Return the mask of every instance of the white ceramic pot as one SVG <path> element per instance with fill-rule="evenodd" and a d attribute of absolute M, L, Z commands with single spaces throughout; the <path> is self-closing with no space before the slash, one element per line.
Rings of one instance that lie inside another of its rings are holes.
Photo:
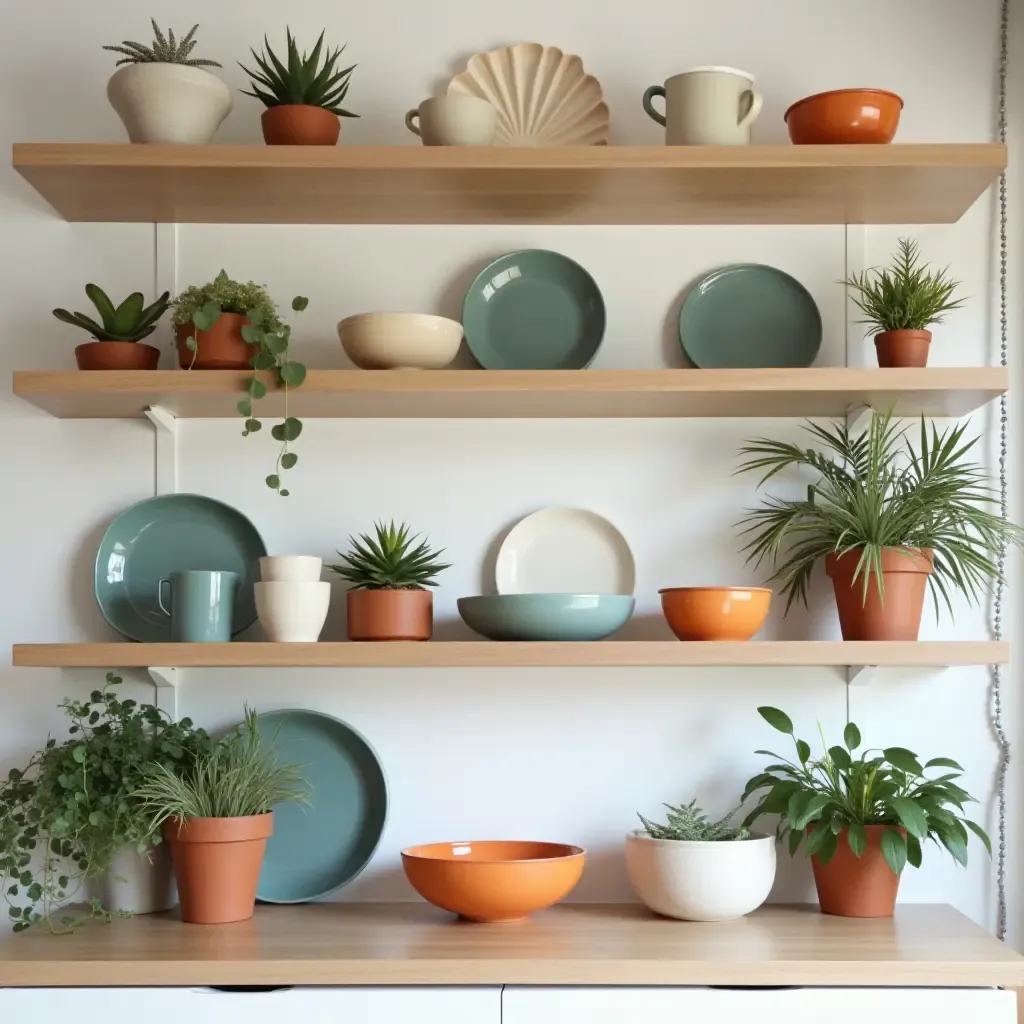
<path fill-rule="evenodd" d="M 165 63 L 126 64 L 109 79 L 107 90 L 108 99 L 123 122 L 132 143 L 168 143 L 207 144 L 232 108 L 233 96 L 228 86 L 216 76 L 201 68 Z"/>
<path fill-rule="evenodd" d="M 266 556 L 259 559 L 262 582 L 316 583 L 320 581 L 322 564 L 322 559 L 312 556 L 285 555 L 281 556 Z"/>
<path fill-rule="evenodd" d="M 640 830 L 628 833 L 626 841 L 626 863 L 629 880 L 638 897 L 652 910 L 667 917 L 693 921 L 720 921 L 742 917 L 759 907 L 767 898 L 774 882 L 776 867 L 776 842 L 773 836 L 755 833 L 749 840 L 717 842 L 693 842 L 653 839 Z"/>
<path fill-rule="evenodd" d="M 356 366 L 365 369 L 439 369 L 449 364 L 456 357 L 463 335 L 461 323 L 439 316 L 411 313 L 373 312 L 347 317 L 338 323 L 338 335 L 345 352 Z"/>
<path fill-rule="evenodd" d="M 316 642 L 325 622 L 330 600 L 330 582 L 259 582 L 254 585 L 256 606 L 260 623 L 270 642 Z"/>
<path fill-rule="evenodd" d="M 116 857 L 107 873 L 90 881 L 90 894 L 98 898 L 105 908 L 140 914 L 161 912 L 173 908 L 178 901 L 169 848 L 164 843 L 150 849 L 150 859 L 139 854 L 134 846 L 125 846 Z"/>

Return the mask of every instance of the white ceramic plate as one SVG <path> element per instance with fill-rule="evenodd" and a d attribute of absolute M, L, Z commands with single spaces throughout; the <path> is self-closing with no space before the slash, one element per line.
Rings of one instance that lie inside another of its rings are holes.
<path fill-rule="evenodd" d="M 496 585 L 499 594 L 535 593 L 633 594 L 635 587 L 635 563 L 629 546 L 622 534 L 605 518 L 589 510 L 569 508 L 547 508 L 522 519 L 508 535 L 499 550 L 496 568 Z"/>

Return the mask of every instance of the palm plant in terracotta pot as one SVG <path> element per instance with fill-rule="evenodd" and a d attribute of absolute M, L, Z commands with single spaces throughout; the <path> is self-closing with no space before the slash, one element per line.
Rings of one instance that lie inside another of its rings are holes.
<path fill-rule="evenodd" d="M 404 523 L 398 528 L 393 521 L 389 524 L 375 523 L 375 538 L 363 533 L 358 539 L 350 537 L 350 549 L 340 564 L 329 567 L 351 585 L 347 598 L 348 637 L 354 641 L 425 641 L 431 639 L 433 622 L 433 595 L 427 588 L 436 586 L 435 576 L 450 566 L 437 561 L 443 550 L 432 550 L 425 539 L 416 544 L 419 535 L 411 536 L 409 526 Z"/>

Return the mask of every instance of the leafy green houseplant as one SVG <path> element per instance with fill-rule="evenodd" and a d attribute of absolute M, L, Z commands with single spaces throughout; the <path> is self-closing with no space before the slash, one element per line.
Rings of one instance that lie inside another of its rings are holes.
<path fill-rule="evenodd" d="M 696 804 L 696 800 L 691 800 L 690 804 L 675 806 L 666 804 L 667 816 L 667 823 L 662 825 L 655 824 L 641 814 L 637 813 L 646 833 L 650 838 L 692 842 L 728 842 L 747 839 L 750 835 L 749 829 L 743 825 L 735 826 L 731 822 L 735 812 L 731 812 L 723 818 L 716 820 L 712 819 Z"/>
<path fill-rule="evenodd" d="M 932 335 L 928 327 L 943 323 L 947 314 L 963 305 L 964 299 L 955 297 L 960 284 L 949 276 L 948 269 L 933 271 L 922 262 L 918 243 L 908 239 L 900 239 L 890 267 L 882 269 L 874 268 L 852 275 L 842 282 L 850 291 L 852 300 L 864 316 L 860 322 L 868 326 L 868 333 L 874 333 L 879 365 L 883 367 L 922 367 L 926 365 Z"/>
<path fill-rule="evenodd" d="M 991 854 L 990 840 L 981 826 L 963 815 L 964 804 L 974 800 L 958 783 L 964 771 L 956 761 L 940 756 L 922 764 L 915 753 L 903 747 L 861 750 L 861 732 L 852 721 L 845 726 L 843 746 L 831 746 L 819 757 L 812 757 L 810 744 L 796 737 L 791 719 L 782 711 L 768 706 L 757 709 L 769 726 L 794 739 L 795 760 L 766 750 L 756 751 L 774 761 L 748 781 L 742 799 L 757 794 L 759 802 L 744 820 L 748 827 L 764 815 L 780 814 L 780 830 L 793 856 L 801 846 L 811 859 L 822 910 L 844 916 L 891 916 L 895 903 L 900 876 L 907 863 L 919 868 L 926 839 L 947 850 L 958 864 L 967 865 L 969 831 L 975 834 Z"/>
<path fill-rule="evenodd" d="M 12 769 L 0 787 L 0 880 L 15 932 L 42 921 L 54 932 L 71 931 L 82 919 L 81 915 L 58 912 L 61 905 L 75 898 L 86 883 L 106 873 L 122 849 L 134 848 L 145 857 L 161 839 L 153 830 L 150 811 L 140 794 L 144 769 L 154 764 L 172 772 L 209 749 L 211 740 L 187 718 L 175 723 L 155 707 L 119 697 L 116 689 L 122 679 L 108 672 L 104 688 L 93 691 L 87 701 L 65 700 L 61 705 L 71 722 L 67 741 L 48 740 L 23 769 Z M 95 897 L 89 902 L 93 916 L 108 920 L 112 912 Z"/>
<path fill-rule="evenodd" d="M 348 632 L 350 640 L 428 640 L 432 634 L 433 602 L 429 588 L 437 586 L 435 576 L 451 566 L 438 562 L 443 550 L 433 550 L 426 539 L 411 535 L 409 526 L 404 523 L 398 528 L 393 521 L 389 524 L 375 523 L 375 537 L 363 533 L 359 538 L 349 537 L 350 549 L 339 564 L 329 567 L 352 586 L 347 595 Z"/>
<path fill-rule="evenodd" d="M 999 575 L 997 555 L 1008 544 L 1022 544 L 1022 531 L 991 509 L 999 505 L 982 466 L 968 459 L 977 439 L 966 440 L 964 423 L 940 432 L 921 421 L 917 447 L 912 446 L 906 432 L 886 414 L 874 413 L 866 434 L 854 436 L 842 422 L 828 427 L 809 423 L 804 430 L 824 451 L 761 438 L 740 448 L 746 459 L 736 472 L 759 472 L 761 485 L 787 469 L 809 469 L 817 476 L 801 499 L 767 498 L 763 507 L 748 511 L 741 521 L 749 561 L 771 563 L 789 609 L 797 599 L 806 603 L 814 567 L 823 560 L 834 585 L 844 640 L 915 640 L 918 634 L 926 581 L 930 582 L 937 615 L 940 597 L 952 613 L 951 594 L 959 590 L 974 602 Z"/>
<path fill-rule="evenodd" d="M 125 40 L 119 45 L 105 45 L 102 49 L 122 54 L 116 65 L 154 63 L 176 64 L 193 67 L 221 67 L 221 64 L 213 60 L 190 57 L 196 45 L 195 35 L 198 29 L 198 24 L 194 25 L 185 36 L 177 41 L 173 30 L 169 29 L 166 34 L 162 31 L 155 20 L 151 18 L 154 40 L 150 47 L 130 40 Z"/>

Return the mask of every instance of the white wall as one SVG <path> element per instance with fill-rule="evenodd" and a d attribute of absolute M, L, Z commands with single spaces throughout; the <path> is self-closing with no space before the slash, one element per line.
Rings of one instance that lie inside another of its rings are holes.
<path fill-rule="evenodd" d="M 753 709 L 768 702 L 787 708 L 810 739 L 817 721 L 836 737 L 847 713 L 845 688 L 829 670 L 191 672 L 181 709 L 212 729 L 237 720 L 243 700 L 262 708 L 309 706 L 347 719 L 375 743 L 392 783 L 392 812 L 380 854 L 344 898 L 409 898 L 397 852 L 407 844 L 450 838 L 523 836 L 582 843 L 592 854 L 575 899 L 630 899 L 619 849 L 635 812 L 697 795 L 713 810 L 725 810 L 759 761 L 750 751 L 776 741 Z M 277 498 L 261 483 L 273 456 L 269 436 L 242 439 L 234 422 L 185 423 L 181 441 L 181 487 L 227 500 L 253 517 L 271 549 L 328 555 L 377 516 L 405 518 L 447 549 L 454 563 L 438 596 L 439 636 L 468 637 L 455 614 L 455 597 L 489 589 L 496 542 L 517 517 L 548 504 L 581 505 L 608 515 L 627 534 L 638 560 L 638 613 L 628 637 L 668 637 L 658 617 L 658 586 L 749 580 L 731 524 L 754 498 L 750 480 L 731 478 L 736 447 L 751 435 L 796 436 L 795 421 L 352 422 L 308 422 L 288 500 Z M 343 142 L 415 144 L 401 117 L 479 49 L 532 38 L 578 52 L 605 86 L 617 143 L 657 144 L 660 132 L 639 109 L 644 87 L 692 64 L 729 63 L 755 72 L 766 99 L 756 142 L 784 141 L 782 114 L 790 100 L 826 88 L 865 83 L 893 89 L 907 99 L 899 141 L 981 141 L 992 135 L 997 0 L 864 0 L 855 7 L 807 0 L 727 0 L 705 5 L 649 0 L 599 5 L 580 0 L 489 5 L 457 0 L 430 8 L 405 0 L 344 10 L 320 0 L 290 11 L 292 28 L 307 40 L 325 24 L 358 63 L 348 105 L 365 116 L 343 125 Z M 786 269 L 810 288 L 825 318 L 821 365 L 843 364 L 845 337 L 843 228 L 299 228 L 184 226 L 177 231 L 179 285 L 204 281 L 224 265 L 233 276 L 264 281 L 284 304 L 298 291 L 312 300 L 294 335 L 310 366 L 345 366 L 332 326 L 341 316 L 375 307 L 458 314 L 465 286 L 489 257 L 522 246 L 551 247 L 583 261 L 604 291 L 610 323 L 596 367 L 680 365 L 672 327 L 680 296 L 701 272 L 730 261 L 763 261 Z M 58 422 L 6 395 L 0 405 L 8 445 L 0 554 L 9 585 L 0 642 L 112 638 L 91 600 L 91 563 L 99 535 L 117 510 L 152 493 L 152 438 L 141 422 Z M 275 42 L 284 32 L 282 9 L 268 0 L 157 0 L 144 12 L 128 0 L 44 0 L 9 11 L 0 46 L 0 140 L 121 140 L 121 128 L 102 91 L 113 64 L 102 43 L 147 36 L 146 12 L 183 30 L 200 19 L 201 54 L 222 59 L 230 84 L 244 84 L 235 62 L 267 31 Z M 65 225 L 8 169 L 0 169 L 0 208 L 7 256 L 0 284 L 0 379 L 15 369 L 73 367 L 74 333 L 48 316 L 51 306 L 78 304 L 90 279 L 117 293 L 154 287 L 152 227 Z M 959 757 L 989 825 L 995 752 L 987 720 L 987 671 L 973 667 L 939 674 L 886 672 L 872 688 L 852 694 L 852 713 L 873 743 L 902 742 L 927 754 Z M 930 259 L 951 263 L 972 299 L 935 337 L 933 362 L 953 366 L 996 360 L 993 201 L 989 195 L 957 225 L 914 229 Z M 19 763 L 60 720 L 53 706 L 62 694 L 89 688 L 95 673 L 1 672 L 0 765 Z M 925 868 L 904 877 L 902 899 L 951 902 L 983 924 L 994 923 L 993 867 L 978 851 L 964 872 L 930 849 Z M 773 614 L 766 638 L 838 636 L 831 596 L 819 582 L 813 613 Z M 938 625 L 926 614 L 923 637 L 985 637 L 985 614 L 964 607 Z M 220 141 L 259 142 L 258 104 L 239 95 Z M 812 899 L 807 864 L 783 859 L 777 898 Z M 884 260 L 900 229 L 867 230 L 868 261 Z M 1021 923 L 1016 843 L 1009 860 L 1014 925 Z M 343 601 L 336 601 L 324 639 L 342 637 Z M 974 418 L 978 432 L 994 425 L 991 410 Z M 871 358 L 858 343 L 849 361 Z M 1006 620 L 1020 639 L 1011 601 Z"/>

